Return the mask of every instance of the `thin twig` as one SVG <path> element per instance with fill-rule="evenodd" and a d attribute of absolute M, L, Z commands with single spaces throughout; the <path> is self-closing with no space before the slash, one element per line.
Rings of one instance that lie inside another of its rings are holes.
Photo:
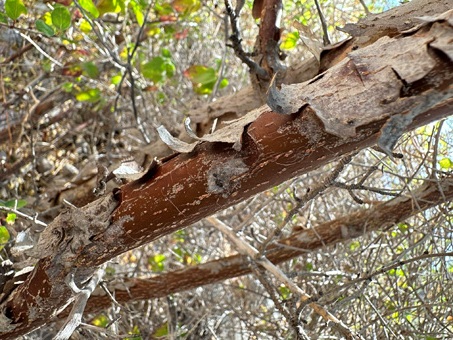
<path fill-rule="evenodd" d="M 215 217 L 208 217 L 207 219 L 214 227 L 227 236 L 236 247 L 241 254 L 247 255 L 253 259 L 257 263 L 273 274 L 273 275 L 290 289 L 290 291 L 299 296 L 302 302 L 309 300 L 310 301 L 309 305 L 315 312 L 326 320 L 331 322 L 333 327 L 339 331 L 347 339 L 361 339 L 360 335 L 356 334 L 346 325 L 329 312 L 323 307 L 312 301 L 312 297 L 306 293 L 283 273 L 282 271 L 265 257 L 260 255 L 258 250 L 238 237 L 234 231 L 234 230 Z"/>
<path fill-rule="evenodd" d="M 63 67 L 63 64 L 62 64 L 58 61 L 45 52 L 38 44 L 25 34 L 19 32 L 20 35 L 30 43 L 43 55 L 55 64 L 59 66 L 59 67 Z"/>
<path fill-rule="evenodd" d="M 232 43 L 231 47 L 232 47 L 237 57 L 244 63 L 248 66 L 251 72 L 263 78 L 269 77 L 266 70 L 261 67 L 255 62 L 247 56 L 247 53 L 243 49 L 241 44 L 242 40 L 240 36 L 240 31 L 238 26 L 237 17 L 232 7 L 230 0 L 225 0 L 225 4 L 226 12 L 229 17 L 232 30 L 232 34 L 229 38 Z"/>
<path fill-rule="evenodd" d="M 282 315 L 286 318 L 288 322 L 291 326 L 298 339 L 302 339 L 309 340 L 309 338 L 304 332 L 302 327 L 298 326 L 297 317 L 293 317 L 290 313 L 282 304 L 276 293 L 275 288 L 271 284 L 267 278 L 266 273 L 263 268 L 258 265 L 254 262 L 251 263 L 253 274 L 254 272 L 255 276 L 261 283 L 268 293 L 271 299 L 276 307 Z"/>
<path fill-rule="evenodd" d="M 366 14 L 367 15 L 371 14 L 371 13 L 368 8 L 364 0 L 359 0 L 362 6 L 363 7 Z"/>
<path fill-rule="evenodd" d="M 320 5 L 318 0 L 315 0 L 316 7 L 319 15 L 322 26 L 323 32 L 323 42 L 325 46 L 328 45 L 332 44 L 331 43 L 328 32 L 328 28 L 325 17 L 323 13 Z"/>
<path fill-rule="evenodd" d="M 18 210 L 14 208 L 4 207 L 6 206 L 0 206 L 0 211 L 4 211 L 8 212 L 13 213 L 31 221 L 36 224 L 45 227 L 47 227 L 47 224 L 37 219 L 38 214 L 37 214 L 33 217 L 21 212 Z"/>
<path fill-rule="evenodd" d="M 438 125 L 438 129 L 435 137 L 433 150 L 432 163 L 432 172 L 430 177 L 434 179 L 438 178 L 437 177 L 437 163 L 438 147 L 442 129 L 443 123 L 444 125 L 444 120 L 441 120 Z"/>
<path fill-rule="evenodd" d="M 286 226 L 305 204 L 316 197 L 330 186 L 340 174 L 344 168 L 352 159 L 353 155 L 348 155 L 341 159 L 332 172 L 322 181 L 320 185 L 310 190 L 303 198 L 297 199 L 296 205 L 290 210 L 280 225 L 276 227 L 273 231 L 262 244 L 259 249 L 259 252 L 262 257 L 267 247 L 275 238 L 281 234 L 281 232 Z"/>

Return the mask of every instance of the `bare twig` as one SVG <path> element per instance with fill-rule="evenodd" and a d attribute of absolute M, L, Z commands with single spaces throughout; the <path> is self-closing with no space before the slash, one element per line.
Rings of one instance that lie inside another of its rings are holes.
<path fill-rule="evenodd" d="M 240 31 L 238 26 L 237 17 L 232 7 L 230 0 L 225 0 L 225 6 L 227 14 L 229 17 L 232 30 L 232 34 L 229 38 L 232 43 L 231 47 L 232 47 L 237 57 L 244 63 L 248 66 L 251 72 L 263 78 L 269 77 L 266 71 L 262 68 L 255 62 L 247 56 L 247 53 L 243 49 L 241 44 L 242 40 L 240 36 Z"/>
<path fill-rule="evenodd" d="M 363 7 L 366 14 L 367 15 L 371 14 L 371 13 L 368 8 L 364 0 L 359 0 L 362 6 Z"/>
<path fill-rule="evenodd" d="M 276 278 L 288 287 L 292 292 L 300 297 L 301 301 L 310 301 L 309 306 L 319 315 L 329 322 L 332 322 L 332 326 L 348 339 L 361 339 L 360 335 L 356 334 L 345 324 L 334 316 L 323 307 L 314 302 L 313 301 L 311 296 L 306 293 L 283 273 L 282 271 L 265 257 L 261 256 L 260 252 L 249 244 L 240 239 L 233 230 L 215 217 L 208 217 L 207 220 L 217 229 L 226 235 L 234 244 L 240 253 L 247 255 L 253 259 L 257 263 L 273 274 Z"/>
<path fill-rule="evenodd" d="M 253 273 L 258 279 L 261 283 L 268 293 L 270 297 L 279 311 L 287 320 L 293 329 L 298 339 L 310 340 L 309 338 L 305 333 L 302 327 L 299 326 L 297 320 L 297 314 L 295 318 L 291 314 L 282 304 L 279 299 L 276 293 L 275 289 L 271 284 L 267 278 L 264 269 L 258 265 L 254 262 L 251 263 Z"/>
<path fill-rule="evenodd" d="M 6 206 L 0 206 L 0 211 L 3 211 L 10 212 L 22 217 L 31 221 L 34 223 L 43 227 L 47 227 L 47 224 L 37 219 L 38 214 L 37 214 L 33 217 L 21 212 L 18 210 L 14 208 L 4 207 Z"/>
<path fill-rule="evenodd" d="M 25 34 L 21 33 L 18 33 L 31 44 L 44 56 L 55 64 L 60 67 L 63 67 L 63 64 L 62 64 L 58 61 L 45 52 L 37 43 Z"/>
<path fill-rule="evenodd" d="M 308 202 L 313 199 L 330 186 L 340 174 L 344 168 L 345 165 L 349 163 L 352 159 L 353 155 L 348 155 L 339 161 L 339 162 L 332 172 L 322 181 L 320 185 L 310 190 L 303 198 L 297 199 L 296 205 L 289 211 L 280 225 L 276 227 L 259 248 L 260 255 L 263 255 L 268 245 L 272 242 L 275 237 L 279 236 L 281 232 L 285 227 L 304 205 Z"/>
<path fill-rule="evenodd" d="M 325 17 L 322 11 L 321 7 L 319 3 L 319 0 L 315 0 L 316 7 L 319 15 L 323 31 L 323 42 L 325 46 L 328 45 L 332 44 L 331 43 L 328 32 L 328 28 Z"/>

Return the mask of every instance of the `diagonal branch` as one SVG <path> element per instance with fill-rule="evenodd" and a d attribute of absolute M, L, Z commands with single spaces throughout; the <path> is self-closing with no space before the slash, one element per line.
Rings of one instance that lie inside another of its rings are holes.
<path fill-rule="evenodd" d="M 267 257 L 272 263 L 277 264 L 302 256 L 308 252 L 338 243 L 347 241 L 373 231 L 380 230 L 399 223 L 425 210 L 453 200 L 453 176 L 442 178 L 439 182 L 428 180 L 408 197 L 404 196 L 394 199 L 337 219 L 323 223 L 311 229 L 300 229 L 288 237 L 269 247 Z M 146 299 L 160 298 L 167 295 L 192 289 L 209 284 L 218 283 L 228 279 L 249 274 L 253 271 L 247 255 L 235 255 L 225 258 L 205 263 L 200 265 L 171 272 L 147 279 L 127 279 L 123 286 L 128 288 L 121 289 L 121 285 L 115 285 L 114 291 L 117 301 L 124 304 L 129 302 Z M 87 310 L 93 312 L 107 308 L 111 305 L 111 299 L 103 293 L 91 297 L 88 303 Z M 353 284 L 368 280 L 382 271 L 377 271 L 351 282 Z M 391 269 L 395 265 L 391 265 L 385 269 Z M 426 254 L 422 258 L 431 256 L 431 254 Z"/>

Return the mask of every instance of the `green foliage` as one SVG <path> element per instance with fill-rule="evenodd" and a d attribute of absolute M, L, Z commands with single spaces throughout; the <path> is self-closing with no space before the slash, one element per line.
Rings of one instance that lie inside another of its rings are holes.
<path fill-rule="evenodd" d="M 84 102 L 84 101 L 93 103 L 98 102 L 101 98 L 101 94 L 100 90 L 96 88 L 92 88 L 84 91 L 82 91 L 76 94 L 76 99 L 79 101 Z"/>
<path fill-rule="evenodd" d="M 164 337 L 166 337 L 168 334 L 168 323 L 166 322 L 156 329 L 153 334 L 153 338 Z"/>
<path fill-rule="evenodd" d="M 24 4 L 21 0 L 6 0 L 4 5 L 7 16 L 13 20 L 14 20 L 18 19 L 21 14 L 27 14 L 27 10 Z"/>
<path fill-rule="evenodd" d="M 91 0 L 79 0 L 79 3 L 82 8 L 86 11 L 94 18 L 98 18 L 100 14 L 99 10 L 98 9 Z"/>
<path fill-rule="evenodd" d="M 0 209 L 1 211 L 1 206 L 14 209 L 19 209 L 23 207 L 27 204 L 27 201 L 18 199 L 20 200 L 13 199 L 13 200 L 4 201 L 0 200 Z"/>
<path fill-rule="evenodd" d="M 18 216 L 14 213 L 7 213 L 6 219 L 5 219 L 8 225 L 9 224 L 14 224 L 15 221 L 17 217 Z"/>
<path fill-rule="evenodd" d="M 105 274 L 106 276 L 110 276 L 110 277 L 114 275 L 116 272 L 116 270 L 114 268 L 107 266 L 105 270 Z"/>
<path fill-rule="evenodd" d="M 278 288 L 280 295 L 282 299 L 283 300 L 287 300 L 289 299 L 291 295 L 291 291 L 286 286 L 282 285 L 281 284 L 279 288 Z"/>
<path fill-rule="evenodd" d="M 194 65 L 185 70 L 184 74 L 192 83 L 195 93 L 202 95 L 205 94 L 211 94 L 213 90 L 218 78 L 216 70 L 212 68 L 201 65 Z M 228 79 L 222 79 L 219 85 L 220 88 L 225 88 L 228 84 Z"/>
<path fill-rule="evenodd" d="M 355 251 L 357 249 L 361 246 L 361 243 L 358 241 L 352 241 L 349 246 L 349 248 L 351 251 Z"/>
<path fill-rule="evenodd" d="M 200 254 L 196 253 L 191 254 L 186 250 L 181 247 L 173 247 L 172 251 L 177 257 L 179 262 L 189 265 L 193 265 L 201 263 L 202 259 L 202 257 Z"/>
<path fill-rule="evenodd" d="M 99 70 L 97 66 L 92 62 L 91 61 L 82 64 L 82 68 L 84 72 L 85 75 L 93 79 L 95 79 L 99 77 Z"/>
<path fill-rule="evenodd" d="M 0 225 L 0 249 L 1 251 L 10 239 L 10 235 L 6 227 Z"/>
<path fill-rule="evenodd" d="M 185 238 L 187 235 L 186 231 L 184 229 L 180 229 L 182 230 L 179 230 L 173 234 L 173 238 L 176 242 L 180 243 L 184 243 L 185 242 Z"/>
<path fill-rule="evenodd" d="M 148 258 L 148 263 L 151 267 L 151 270 L 154 272 L 161 272 L 163 271 L 165 266 L 164 263 L 166 259 L 166 256 L 163 254 L 157 254 Z"/>
<path fill-rule="evenodd" d="M 295 48 L 300 37 L 299 32 L 297 31 L 296 31 L 286 34 L 280 46 L 281 49 L 286 50 L 291 50 Z"/>
<path fill-rule="evenodd" d="M 406 223 L 400 223 L 398 224 L 398 228 L 402 233 L 406 233 L 408 231 L 409 227 Z"/>
<path fill-rule="evenodd" d="M 439 162 L 439 164 L 441 168 L 446 170 L 453 169 L 453 163 L 450 158 L 444 157 L 446 158 L 442 158 Z"/>
<path fill-rule="evenodd" d="M 96 326 L 101 328 L 105 328 L 108 324 L 109 322 L 109 318 L 103 314 L 99 314 L 101 315 L 97 315 L 90 323 Z"/>
<path fill-rule="evenodd" d="M 140 26 L 142 26 L 144 22 L 144 14 L 143 9 L 140 3 L 136 0 L 133 0 L 129 2 L 129 6 L 132 10 L 136 18 L 137 22 Z"/>
<path fill-rule="evenodd" d="M 129 334 L 134 336 L 131 337 L 127 337 L 123 339 L 127 340 L 142 340 L 142 337 L 140 335 L 140 331 L 138 327 L 138 326 L 135 325 L 128 333 Z"/>
<path fill-rule="evenodd" d="M 4 23 L 7 24 L 8 22 L 8 16 L 5 14 L 1 12 L 0 13 L 0 23 Z"/>
<path fill-rule="evenodd" d="M 125 7 L 124 1 L 120 0 L 102 0 L 97 3 L 97 8 L 99 12 L 100 17 L 101 16 L 106 13 L 119 13 L 124 10 L 124 6 Z"/>
<path fill-rule="evenodd" d="M 175 0 L 171 3 L 173 7 L 177 12 L 187 14 L 193 13 L 199 10 L 201 5 L 200 1 L 198 0 Z"/>
<path fill-rule="evenodd" d="M 74 83 L 70 82 L 66 82 L 62 84 L 62 88 L 64 92 L 71 93 L 74 87 Z"/>
<path fill-rule="evenodd" d="M 71 15 L 68 9 L 67 8 L 60 5 L 57 5 L 51 13 L 51 17 L 53 26 L 57 28 L 57 29 L 61 31 L 65 31 L 67 29 L 71 26 Z"/>
<path fill-rule="evenodd" d="M 176 67 L 171 59 L 171 55 L 169 51 L 164 49 L 162 52 L 162 56 L 158 56 L 153 58 L 149 61 L 142 65 L 142 73 L 144 77 L 152 81 L 156 84 L 158 83 L 162 83 L 166 78 L 173 77 L 174 73 L 175 73 Z"/>
<path fill-rule="evenodd" d="M 50 37 L 55 35 L 55 31 L 54 30 L 50 25 L 46 24 L 43 20 L 39 19 L 35 21 L 35 23 L 37 30 L 47 36 Z"/>

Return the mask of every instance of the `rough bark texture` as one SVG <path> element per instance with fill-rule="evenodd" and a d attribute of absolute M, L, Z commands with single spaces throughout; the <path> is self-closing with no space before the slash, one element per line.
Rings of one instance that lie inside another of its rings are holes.
<path fill-rule="evenodd" d="M 143 177 L 120 188 L 115 193 L 92 203 L 84 208 L 69 211 L 58 218 L 42 233 L 39 243 L 32 255 L 40 259 L 34 270 L 1 306 L 0 323 L 0 338 L 14 338 L 44 324 L 68 302 L 71 292 L 64 281 L 69 273 L 75 274 L 76 283 L 86 282 L 97 266 L 117 255 L 168 234 L 295 176 L 305 173 L 349 153 L 375 144 L 380 137 L 380 131 L 392 117 L 411 117 L 399 128 L 409 130 L 452 114 L 453 70 L 451 43 L 453 37 L 452 18 L 448 19 L 437 19 L 408 35 L 381 39 L 365 48 L 352 52 L 334 67 L 311 81 L 292 88 L 287 105 L 297 108 L 289 115 L 280 115 L 266 108 L 250 113 L 258 117 L 252 122 L 228 133 L 241 143 L 202 142 L 189 154 L 175 154 Z M 328 88 L 322 79 L 343 80 L 338 86 Z M 352 235 L 364 232 L 360 226 Z M 411 46 L 423 50 L 416 54 Z M 373 115 L 363 115 L 371 110 Z M 410 65 L 405 57 L 411 57 Z"/>
<path fill-rule="evenodd" d="M 355 238 L 372 231 L 382 229 L 401 222 L 415 214 L 453 199 L 453 177 L 442 178 L 439 183 L 435 181 L 425 183 L 408 197 L 400 197 L 390 201 L 381 203 L 367 210 L 363 210 L 319 225 L 312 229 L 299 230 L 287 238 L 279 241 L 282 246 L 276 245 L 270 246 L 266 254 L 269 260 L 276 264 L 304 255 L 307 251 L 311 251 Z M 248 257 L 241 255 L 235 255 L 229 257 L 146 279 L 133 278 L 110 284 L 109 289 L 115 297 L 117 302 L 126 303 L 133 301 L 163 297 L 172 294 L 210 284 L 221 282 L 227 279 L 251 273 L 252 269 Z M 95 312 L 109 307 L 113 301 L 99 288 L 90 299 L 87 306 L 86 312 Z"/>
<path fill-rule="evenodd" d="M 329 48 L 322 53 L 321 68 L 315 60 L 316 58 L 289 66 L 282 83 L 287 84 L 301 83 L 310 79 L 316 75 L 319 69 L 325 71 L 343 59 L 350 49 L 365 46 L 383 36 L 395 36 L 401 31 L 408 30 L 419 24 L 420 20 L 416 18 L 437 13 L 442 13 L 453 8 L 453 0 L 416 0 L 383 13 L 370 15 L 361 20 L 358 24 L 347 24 L 344 30 L 353 35 L 353 39 L 334 48 Z M 251 85 L 233 94 L 219 99 L 187 113 L 193 122 L 208 124 L 207 121 L 226 115 L 240 117 L 263 104 L 261 97 L 255 95 Z M 256 13 L 261 13 L 262 1 L 258 1 L 260 10 Z"/>

